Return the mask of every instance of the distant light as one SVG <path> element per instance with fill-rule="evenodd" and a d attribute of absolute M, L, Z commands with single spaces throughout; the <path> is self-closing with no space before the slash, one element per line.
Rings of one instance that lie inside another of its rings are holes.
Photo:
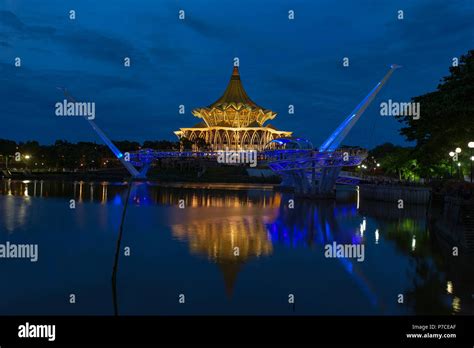
<path fill-rule="evenodd" d="M 377 163 L 377 167 L 380 167 L 380 163 Z"/>
<path fill-rule="evenodd" d="M 474 148 L 474 140 L 473 142 L 469 142 L 468 145 L 469 148 Z"/>
<path fill-rule="evenodd" d="M 453 157 L 455 154 L 455 153 L 451 151 L 450 153 L 449 151 L 449 156 Z"/>
<path fill-rule="evenodd" d="M 453 294 L 453 285 L 451 281 L 448 281 L 447 283 L 447 287 L 446 289 L 447 293 L 452 294 Z"/>
<path fill-rule="evenodd" d="M 25 155 L 25 159 L 27 159 L 27 160 L 31 158 L 31 156 L 29 155 Z"/>
<path fill-rule="evenodd" d="M 458 165 L 459 168 L 461 165 L 461 163 L 459 161 L 457 165 Z"/>
<path fill-rule="evenodd" d="M 459 147 L 455 149 L 456 154 L 457 153 L 461 153 L 462 149 L 461 151 L 461 147 L 460 149 Z"/>
<path fill-rule="evenodd" d="M 412 246 L 411 244 L 412 250 L 413 251 L 414 251 L 416 246 L 416 239 L 414 234 L 412 240 Z"/>
<path fill-rule="evenodd" d="M 474 156 L 471 156 L 470 160 L 471 158 L 471 161 L 474 161 Z"/>
<path fill-rule="evenodd" d="M 459 312 L 461 309 L 461 301 L 459 297 L 454 297 L 452 303 L 452 308 L 454 312 Z"/>
<path fill-rule="evenodd" d="M 378 244 L 379 240 L 379 231 L 377 228 L 375 231 L 375 243 Z"/>
<path fill-rule="evenodd" d="M 360 225 L 360 232 L 362 238 L 363 236 L 363 235 L 366 229 L 366 222 L 365 217 Z"/>

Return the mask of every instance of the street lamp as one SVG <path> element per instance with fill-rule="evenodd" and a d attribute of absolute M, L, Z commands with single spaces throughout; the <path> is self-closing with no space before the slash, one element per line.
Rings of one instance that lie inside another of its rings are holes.
<path fill-rule="evenodd" d="M 455 152 L 459 154 L 460 153 L 462 152 L 461 147 L 460 149 L 459 147 L 455 149 Z"/>
<path fill-rule="evenodd" d="M 27 154 L 27 155 L 24 156 L 25 160 L 25 170 L 29 169 L 28 168 L 28 163 L 30 158 L 31 160 L 31 156 Z"/>
<path fill-rule="evenodd" d="M 472 184 L 473 180 L 473 166 L 474 156 L 471 155 L 473 155 L 474 141 L 472 141 L 468 143 L 468 148 L 469 146 L 471 154 L 470 171 L 470 181 Z"/>
<path fill-rule="evenodd" d="M 453 161 L 451 161 L 450 172 L 450 177 L 454 176 L 453 175 L 452 173 L 453 169 Z M 450 153 L 449 151 L 449 156 L 452 157 L 454 157 L 455 154 L 452 150 Z"/>

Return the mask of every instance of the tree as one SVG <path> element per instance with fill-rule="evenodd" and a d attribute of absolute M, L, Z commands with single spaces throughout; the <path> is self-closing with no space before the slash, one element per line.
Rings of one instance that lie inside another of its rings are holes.
<path fill-rule="evenodd" d="M 168 151 L 176 149 L 179 145 L 178 145 L 174 142 L 169 141 L 165 140 L 153 141 L 148 140 L 143 142 L 143 148 L 146 148 L 158 150 L 168 150 Z"/>
<path fill-rule="evenodd" d="M 0 139 L 0 155 L 5 155 L 3 156 L 9 155 L 13 155 L 17 150 L 17 145 L 15 141 L 8 140 L 4 139 Z"/>
<path fill-rule="evenodd" d="M 374 157 L 381 166 L 382 170 L 387 174 L 392 174 L 396 175 L 398 179 L 403 180 L 415 179 L 418 173 L 417 161 L 413 157 L 413 148 L 409 147 L 396 146 L 396 145 L 390 143 L 386 143 L 376 147 L 369 152 L 369 157 Z"/>
<path fill-rule="evenodd" d="M 429 177 L 437 174 L 439 170 L 444 170 L 449 159 L 448 153 L 457 147 L 466 148 L 467 143 L 474 140 L 474 50 L 470 50 L 467 54 L 462 56 L 458 66 L 454 66 L 449 69 L 450 75 L 442 79 L 436 91 L 412 98 L 413 102 L 420 103 L 420 118 L 416 120 L 408 117 L 398 117 L 399 121 L 406 126 L 399 131 L 407 140 L 416 142 L 416 147 L 412 154 L 419 166 L 420 174 Z"/>

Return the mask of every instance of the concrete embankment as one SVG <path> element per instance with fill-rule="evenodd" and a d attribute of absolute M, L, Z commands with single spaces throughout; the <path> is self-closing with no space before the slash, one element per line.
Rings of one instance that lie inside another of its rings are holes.
<path fill-rule="evenodd" d="M 400 199 L 403 200 L 403 204 L 416 204 L 425 205 L 429 204 L 431 195 L 431 189 L 427 187 L 404 186 L 382 185 L 363 184 L 359 186 L 360 197 L 361 199 L 378 201 L 389 202 L 399 202 Z"/>
<path fill-rule="evenodd" d="M 456 197 L 445 197 L 443 211 L 441 217 L 437 218 L 434 223 L 435 231 L 452 243 L 453 246 L 458 246 L 471 252 L 474 252 L 474 201 L 466 201 Z"/>

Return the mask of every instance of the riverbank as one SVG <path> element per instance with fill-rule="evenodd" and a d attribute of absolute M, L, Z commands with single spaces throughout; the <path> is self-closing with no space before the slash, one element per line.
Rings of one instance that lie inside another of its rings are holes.
<path fill-rule="evenodd" d="M 362 184 L 359 190 L 361 199 L 386 202 L 390 202 L 398 204 L 400 209 L 403 208 L 404 204 L 411 204 L 428 205 L 431 198 L 431 188 L 427 187 L 423 187 L 398 185 L 386 185 Z"/>
<path fill-rule="evenodd" d="M 255 169 L 249 173 L 246 167 L 228 166 L 222 166 L 220 167 L 211 167 L 203 170 L 175 168 L 152 168 L 147 175 L 147 180 L 151 181 L 168 182 L 186 182 L 209 183 L 236 183 L 271 184 L 278 185 L 282 180 L 276 175 L 269 175 L 265 172 L 261 173 Z M 8 176 L 4 175 L 0 177 L 0 179 L 25 180 L 39 180 L 78 181 L 92 182 L 103 181 L 124 181 L 129 180 L 130 175 L 125 169 L 117 168 L 97 171 L 77 172 L 10 172 Z"/>

